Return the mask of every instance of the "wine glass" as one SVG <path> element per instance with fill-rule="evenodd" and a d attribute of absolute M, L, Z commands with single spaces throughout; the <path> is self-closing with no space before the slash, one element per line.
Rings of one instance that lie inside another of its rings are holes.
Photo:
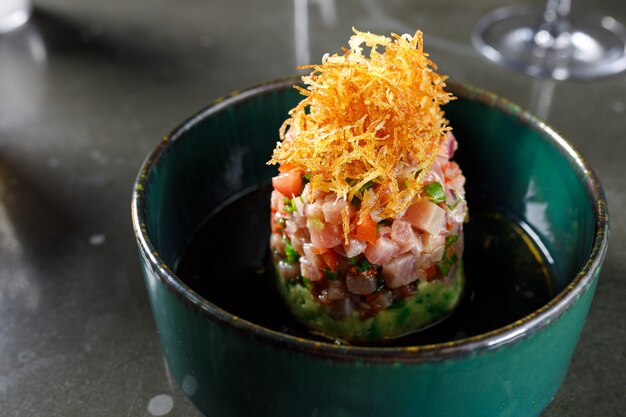
<path fill-rule="evenodd" d="M 571 0 L 548 0 L 544 10 L 527 5 L 502 7 L 481 18 L 473 31 L 472 40 L 476 49 L 487 58 L 496 63 L 525 73 L 532 76 L 561 80 L 570 79 L 591 79 L 616 74 L 626 69 L 626 28 L 612 17 L 589 14 L 582 15 L 571 12 Z"/>
<path fill-rule="evenodd" d="M 32 5 L 30 0 L 0 0 L 0 34 L 10 32 L 24 25 L 30 18 L 32 11 Z"/>

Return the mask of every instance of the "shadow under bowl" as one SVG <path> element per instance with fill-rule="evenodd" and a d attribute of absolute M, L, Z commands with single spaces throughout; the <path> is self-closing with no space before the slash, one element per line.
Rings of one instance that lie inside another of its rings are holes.
<path fill-rule="evenodd" d="M 185 394 L 208 416 L 418 416 L 536 416 L 548 405 L 563 380 L 587 314 L 607 248 L 608 222 L 605 197 L 595 176 L 581 156 L 558 133 L 513 104 L 490 93 L 449 81 L 448 89 L 459 98 L 446 106 L 446 114 L 460 144 L 457 159 L 468 181 L 468 199 L 472 210 L 472 193 L 486 195 L 490 204 L 501 206 L 528 226 L 549 256 L 556 293 L 546 304 L 520 319 L 484 333 L 445 342 L 397 347 L 373 347 L 338 345 L 271 329 L 231 313 L 198 294 L 178 277 L 175 269 L 189 242 L 210 213 L 275 175 L 275 168 L 266 164 L 278 139 L 278 128 L 301 97 L 292 86 L 300 80 L 292 78 L 267 83 L 216 101 L 178 127 L 153 150 L 141 168 L 132 196 L 132 217 L 148 294 L 168 365 Z M 266 243 L 244 233 L 240 237 L 243 246 L 249 241 L 264 249 Z M 209 262 L 220 263 L 224 261 L 206 253 Z"/>

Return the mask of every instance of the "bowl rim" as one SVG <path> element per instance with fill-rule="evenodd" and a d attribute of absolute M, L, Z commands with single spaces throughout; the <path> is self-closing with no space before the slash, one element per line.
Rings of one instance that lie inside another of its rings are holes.
<path fill-rule="evenodd" d="M 423 345 L 397 347 L 342 345 L 299 337 L 272 330 L 236 316 L 210 302 L 183 283 L 161 258 L 148 235 L 145 219 L 145 196 L 151 176 L 151 171 L 168 148 L 196 123 L 230 106 L 236 105 L 257 96 L 290 87 L 300 82 L 300 77 L 294 76 L 262 83 L 217 99 L 175 128 L 154 147 L 142 164 L 133 187 L 131 209 L 132 223 L 140 254 L 147 261 L 157 277 L 171 293 L 209 320 L 255 336 L 259 340 L 280 348 L 289 349 L 316 356 L 339 359 L 346 361 L 384 362 L 395 361 L 410 363 L 446 360 L 498 349 L 530 336 L 547 327 L 572 307 L 591 285 L 605 258 L 608 244 L 609 226 L 606 198 L 596 175 L 577 150 L 552 128 L 516 104 L 493 93 L 463 83 L 447 80 L 447 89 L 460 98 L 498 109 L 504 113 L 515 117 L 554 145 L 584 183 L 585 190 L 591 201 L 595 222 L 595 231 L 592 249 L 584 265 L 566 287 L 546 304 L 524 317 L 505 326 L 477 335 L 453 341 Z"/>

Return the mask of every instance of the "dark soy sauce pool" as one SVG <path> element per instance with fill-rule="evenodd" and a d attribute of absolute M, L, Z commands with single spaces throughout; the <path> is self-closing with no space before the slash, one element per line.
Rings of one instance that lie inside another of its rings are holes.
<path fill-rule="evenodd" d="M 454 314 L 442 322 L 428 329 L 391 342 L 391 346 L 416 345 L 451 341 L 493 330 L 518 320 L 545 304 L 554 296 L 551 271 L 536 242 L 524 231 L 524 227 L 502 211 L 496 210 L 477 194 L 469 192 L 470 222 L 465 225 L 465 244 L 464 261 L 466 277 L 466 286 L 462 302 Z M 181 257 L 177 270 L 179 277 L 199 294 L 218 306 L 242 318 L 268 328 L 321 341 L 292 319 L 271 285 L 266 266 L 269 236 L 269 195 L 271 188 L 267 185 L 243 194 L 210 216 L 199 230 Z"/>

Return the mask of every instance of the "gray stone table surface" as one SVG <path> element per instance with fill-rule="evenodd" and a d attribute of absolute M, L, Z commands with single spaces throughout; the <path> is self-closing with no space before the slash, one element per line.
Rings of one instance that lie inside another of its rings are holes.
<path fill-rule="evenodd" d="M 557 82 L 533 79 L 486 62 L 471 48 L 470 33 L 477 20 L 492 9 L 517 0 L 463 2 L 459 0 L 321 0 L 265 1 L 243 0 L 34 0 L 35 13 L 27 27 L 0 37 L 0 416 L 195 416 L 200 414 L 168 375 L 143 283 L 130 218 L 130 193 L 137 170 L 150 149 L 175 125 L 217 97 L 246 86 L 296 73 L 295 65 L 319 61 L 325 51 L 337 52 L 347 42 L 352 26 L 380 33 L 425 31 L 426 48 L 444 73 L 456 79 L 493 91 L 539 114 L 580 149 L 599 177 L 608 197 L 612 231 L 608 255 L 589 316 L 564 384 L 544 417 L 626 416 L 626 255 L 626 163 L 626 74 L 592 82 Z M 626 22 L 626 2 L 573 1 L 575 11 L 600 11 Z M 540 7 L 542 1 L 527 0 Z"/>

